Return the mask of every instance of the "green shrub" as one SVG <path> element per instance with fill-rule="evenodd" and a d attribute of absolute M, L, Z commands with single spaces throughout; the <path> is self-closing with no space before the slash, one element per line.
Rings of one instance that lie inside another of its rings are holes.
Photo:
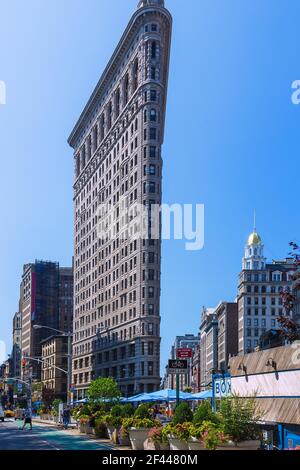
<path fill-rule="evenodd" d="M 182 403 L 181 403 L 176 407 L 172 421 L 172 424 L 176 425 L 178 424 L 182 424 L 188 422 L 192 422 L 193 418 L 193 413 L 188 403 L 184 402 Z"/>
<path fill-rule="evenodd" d="M 117 428 L 122 425 L 122 417 L 120 416 L 114 416 L 113 414 L 109 414 L 103 417 L 104 424 L 110 427 Z"/>
<path fill-rule="evenodd" d="M 254 398 L 247 399 L 236 396 L 234 397 L 223 399 L 220 408 L 220 415 L 224 430 L 225 435 L 234 442 L 237 442 L 247 440 L 257 440 L 262 436 L 258 425 L 258 421 L 261 420 L 262 416 L 258 409 Z"/>
<path fill-rule="evenodd" d="M 95 433 L 96 437 L 101 438 L 105 438 L 106 436 L 106 429 L 105 424 L 101 418 L 98 418 L 95 423 Z"/>
<path fill-rule="evenodd" d="M 122 406 L 122 417 L 124 417 L 124 418 L 133 416 L 135 411 L 133 406 L 130 404 L 126 404 Z"/>
<path fill-rule="evenodd" d="M 220 419 L 217 413 L 213 412 L 209 401 L 203 401 L 197 408 L 194 414 L 193 420 L 193 424 L 198 425 L 202 424 L 204 421 L 208 421 L 216 424 L 220 422 Z"/>
<path fill-rule="evenodd" d="M 129 418 L 126 418 L 122 420 L 122 430 L 126 432 L 131 428 L 135 428 L 137 429 L 144 428 L 148 428 L 150 429 L 154 427 L 161 427 L 161 423 L 157 420 L 155 420 L 151 418 L 140 418 L 133 417 Z"/>
<path fill-rule="evenodd" d="M 188 441 L 191 435 L 191 431 L 192 425 L 189 421 L 184 423 L 179 423 L 175 425 L 175 424 L 171 423 L 167 424 L 162 430 L 162 439 L 167 440 L 170 436 L 186 442 Z"/>
<path fill-rule="evenodd" d="M 122 415 L 123 410 L 123 406 L 121 405 L 114 405 L 111 409 L 111 410 L 110 414 L 114 417 L 121 417 Z"/>
<path fill-rule="evenodd" d="M 143 404 L 139 406 L 134 413 L 134 417 L 138 419 L 152 419 L 151 413 L 150 410 L 150 406 L 147 404 Z"/>

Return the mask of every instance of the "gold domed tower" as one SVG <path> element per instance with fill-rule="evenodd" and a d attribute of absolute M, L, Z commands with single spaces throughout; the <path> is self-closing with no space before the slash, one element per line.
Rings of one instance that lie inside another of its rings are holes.
<path fill-rule="evenodd" d="M 254 228 L 252 232 L 248 237 L 245 249 L 245 253 L 243 259 L 243 269 L 250 270 L 260 270 L 265 268 L 266 259 L 264 256 L 264 246 L 262 240 L 260 236 L 257 232 L 254 221 Z"/>

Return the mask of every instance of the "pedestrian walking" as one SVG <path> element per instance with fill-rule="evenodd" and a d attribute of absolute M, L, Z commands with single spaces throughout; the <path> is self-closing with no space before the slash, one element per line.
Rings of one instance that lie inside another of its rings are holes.
<path fill-rule="evenodd" d="M 64 429 L 68 429 L 68 427 L 70 423 L 71 416 L 71 412 L 69 408 L 70 407 L 66 407 L 63 412 L 63 425 Z"/>
<path fill-rule="evenodd" d="M 28 408 L 25 410 L 24 417 L 24 422 L 22 430 L 24 430 L 27 424 L 30 425 L 30 430 L 32 430 L 32 412 L 30 408 Z"/>

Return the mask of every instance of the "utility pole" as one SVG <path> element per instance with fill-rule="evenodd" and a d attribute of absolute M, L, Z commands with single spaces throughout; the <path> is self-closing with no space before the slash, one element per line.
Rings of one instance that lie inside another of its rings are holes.
<path fill-rule="evenodd" d="M 180 385 L 179 387 L 180 383 L 180 377 L 179 373 L 176 373 L 176 405 L 178 406 L 180 402 Z"/>
<path fill-rule="evenodd" d="M 72 333 L 70 332 L 68 332 L 68 353 L 67 351 L 68 356 L 67 360 L 68 364 L 67 371 L 67 402 L 68 406 L 70 405 L 71 401 L 71 393 L 72 373 Z"/>
<path fill-rule="evenodd" d="M 27 408 L 31 410 L 32 408 L 32 373 L 31 373 L 28 380 L 27 397 Z"/>

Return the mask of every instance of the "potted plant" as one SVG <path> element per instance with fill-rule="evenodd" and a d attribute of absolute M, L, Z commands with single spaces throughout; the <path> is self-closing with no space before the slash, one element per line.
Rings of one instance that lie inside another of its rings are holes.
<path fill-rule="evenodd" d="M 188 450 L 188 442 L 190 437 L 190 433 L 191 423 L 182 423 L 176 424 L 170 423 L 163 428 L 162 432 L 164 436 L 168 439 L 170 446 L 170 450 L 175 451 L 179 451 Z"/>
<path fill-rule="evenodd" d="M 129 430 L 126 423 L 125 419 L 124 419 L 121 426 L 117 432 L 117 436 L 118 444 L 123 447 L 127 447 L 131 446 L 131 442 L 129 438 Z"/>
<path fill-rule="evenodd" d="M 117 441 L 120 446 L 124 446 L 128 447 L 132 445 L 131 444 L 129 437 L 129 432 L 125 419 L 127 419 L 133 416 L 135 411 L 133 406 L 130 404 L 126 404 L 122 406 L 121 416 L 122 416 L 121 422 L 121 426 L 118 428 L 116 433 Z"/>
<path fill-rule="evenodd" d="M 90 418 L 90 416 L 86 415 L 80 415 L 79 420 L 79 432 L 85 434 L 83 433 L 87 434 L 88 425 Z"/>
<path fill-rule="evenodd" d="M 122 417 L 120 416 L 114 416 L 113 414 L 109 414 L 103 417 L 103 421 L 105 425 L 107 434 L 109 439 L 112 440 L 116 440 L 116 431 L 118 430 L 122 423 Z"/>
<path fill-rule="evenodd" d="M 105 438 L 107 437 L 106 432 L 106 427 L 103 417 L 98 417 L 95 422 L 95 436 L 98 438 Z"/>
<path fill-rule="evenodd" d="M 255 399 L 255 397 L 251 398 L 243 398 L 236 396 L 234 396 L 223 400 L 220 407 L 220 415 L 223 425 L 224 432 L 227 438 L 227 442 L 219 445 L 218 448 L 221 450 L 258 450 L 261 443 L 261 432 L 258 423 L 262 416 L 259 412 Z"/>
<path fill-rule="evenodd" d="M 190 428 L 190 435 L 188 441 L 188 449 L 193 451 L 204 450 L 205 448 L 202 436 L 202 431 L 201 426 L 192 424 Z"/>
<path fill-rule="evenodd" d="M 125 418 L 122 423 L 123 431 L 128 430 L 129 437 L 133 450 L 144 450 L 148 436 L 149 430 L 153 427 L 160 427 L 160 422 L 151 418 L 143 418 L 133 417 L 131 418 Z"/>
<path fill-rule="evenodd" d="M 189 432 L 190 432 L 189 428 L 193 419 L 193 413 L 188 403 L 182 402 L 176 407 L 173 418 L 171 423 L 165 427 L 163 432 L 168 435 L 171 450 L 188 450 L 188 440 L 190 436 Z"/>
<path fill-rule="evenodd" d="M 169 450 L 170 448 L 168 437 L 163 433 L 162 428 L 163 427 L 153 427 L 148 433 L 148 437 L 147 450 L 156 450 L 160 451 Z"/>
<path fill-rule="evenodd" d="M 205 421 L 199 425 L 192 425 L 190 429 L 190 438 L 188 442 L 189 450 L 216 450 L 218 446 L 222 444 L 226 441 L 222 426 L 219 422 L 218 424 L 209 421 Z"/>

